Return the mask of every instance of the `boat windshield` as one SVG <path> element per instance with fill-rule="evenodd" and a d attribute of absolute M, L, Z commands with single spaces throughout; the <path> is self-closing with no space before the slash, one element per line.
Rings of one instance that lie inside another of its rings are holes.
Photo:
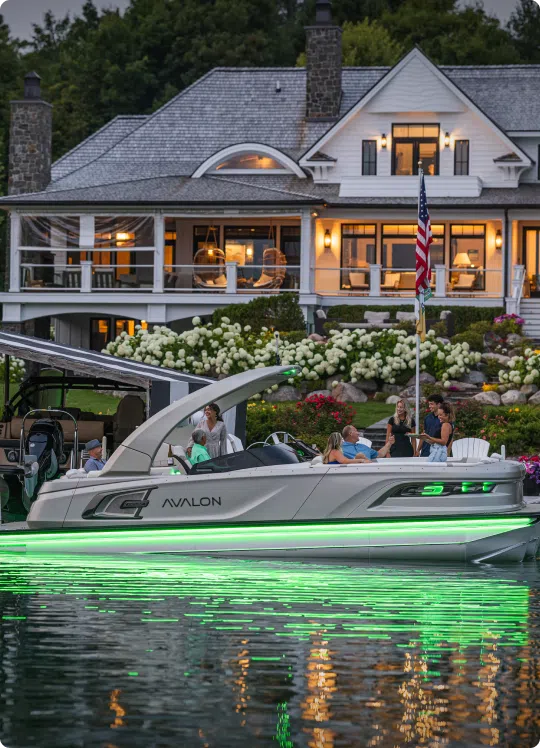
<path fill-rule="evenodd" d="M 217 473 L 228 472 L 276 465 L 295 464 L 301 462 L 292 450 L 282 445 L 270 445 L 221 456 L 207 461 L 198 463 L 192 466 L 189 474 Z"/>

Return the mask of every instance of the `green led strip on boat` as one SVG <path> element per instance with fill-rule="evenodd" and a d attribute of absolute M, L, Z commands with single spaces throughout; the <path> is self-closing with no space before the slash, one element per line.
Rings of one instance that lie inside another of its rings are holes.
<path fill-rule="evenodd" d="M 279 541 L 296 539 L 301 540 L 311 540 L 318 538 L 321 543 L 352 537 L 356 538 L 393 536 L 407 534 L 421 536 L 461 533 L 487 532 L 502 533 L 525 528 L 531 525 L 535 520 L 530 517 L 507 518 L 503 517 L 485 518 L 479 519 L 437 520 L 390 520 L 386 522 L 375 521 L 323 522 L 298 524 L 292 523 L 257 525 L 246 524 L 226 525 L 214 525 L 210 527 L 157 528 L 153 527 L 127 528 L 97 528 L 89 531 L 85 529 L 62 529 L 55 531 L 30 531 L 19 533 L 5 532 L 0 537 L 0 549 L 18 546 L 37 546 L 46 544 L 79 546 L 85 543 L 101 543 L 105 541 L 113 541 L 118 544 L 137 542 L 145 544 L 157 541 L 173 541 L 182 542 L 240 540 Z"/>

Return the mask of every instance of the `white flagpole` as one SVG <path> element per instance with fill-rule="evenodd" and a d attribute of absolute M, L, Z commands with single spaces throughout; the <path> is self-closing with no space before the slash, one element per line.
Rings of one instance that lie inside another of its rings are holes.
<path fill-rule="evenodd" d="M 419 325 L 423 302 L 423 290 L 420 295 L 420 299 L 416 298 L 415 303 L 415 307 L 417 323 L 416 340 L 416 367 L 415 390 L 415 409 L 416 433 L 422 433 L 420 429 L 420 341 Z M 418 202 L 418 214 L 419 214 L 421 182 L 423 172 L 422 167 L 422 161 L 419 161 L 419 179 Z"/>

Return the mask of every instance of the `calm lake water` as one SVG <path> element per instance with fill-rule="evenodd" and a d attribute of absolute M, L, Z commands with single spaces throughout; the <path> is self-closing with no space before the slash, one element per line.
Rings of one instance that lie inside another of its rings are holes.
<path fill-rule="evenodd" d="M 536 746 L 540 739 L 540 564 L 493 567 L 376 566 L 166 557 L 18 557 L 0 555 L 0 742 L 7 748 L 79 748 L 237 747 L 307 748 L 433 746 Z"/>

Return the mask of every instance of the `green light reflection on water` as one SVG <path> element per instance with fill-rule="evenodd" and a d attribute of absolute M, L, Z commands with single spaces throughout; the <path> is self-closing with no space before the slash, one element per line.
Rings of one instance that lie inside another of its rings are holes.
<path fill-rule="evenodd" d="M 40 604 L 47 595 L 48 611 L 54 608 L 54 596 L 75 596 L 81 600 L 81 606 L 89 616 L 127 612 L 138 614 L 142 626 L 205 626 L 217 631 L 258 631 L 261 627 L 277 636 L 308 640 L 312 634 L 324 629 L 326 639 L 363 639 L 396 640 L 396 646 L 421 646 L 425 650 L 456 649 L 496 642 L 498 646 L 525 646 L 528 642 L 526 629 L 529 606 L 529 586 L 523 582 L 480 576 L 480 572 L 457 572 L 453 570 L 334 565 L 192 557 L 75 556 L 55 555 L 26 556 L 0 553 L 0 593 L 37 596 Z M 16 621 L 4 615 L 0 625 L 14 625 Z M 193 610 L 192 605 L 204 606 L 201 611 Z M 172 608 L 170 600 L 181 601 Z M 103 602 L 101 607 L 93 605 L 97 600 Z"/>

